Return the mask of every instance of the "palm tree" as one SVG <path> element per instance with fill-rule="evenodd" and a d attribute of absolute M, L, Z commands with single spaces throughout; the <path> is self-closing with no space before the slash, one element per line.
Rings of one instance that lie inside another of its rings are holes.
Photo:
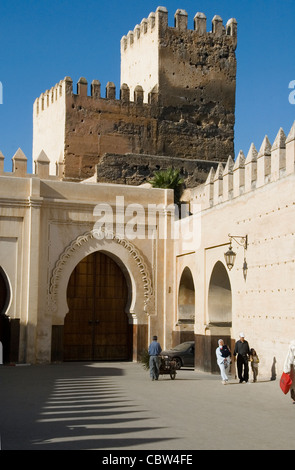
<path fill-rule="evenodd" d="M 180 170 L 172 168 L 168 168 L 165 170 L 161 170 L 156 172 L 150 182 L 154 188 L 173 189 L 174 191 L 174 203 L 179 204 L 182 191 L 182 185 L 184 181 L 180 176 Z"/>

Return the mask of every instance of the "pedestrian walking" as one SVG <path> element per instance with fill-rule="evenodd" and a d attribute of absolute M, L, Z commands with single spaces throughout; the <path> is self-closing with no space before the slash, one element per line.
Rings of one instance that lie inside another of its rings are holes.
<path fill-rule="evenodd" d="M 224 343 L 223 339 L 219 339 L 218 342 L 218 346 L 216 350 L 217 363 L 220 369 L 221 376 L 223 385 L 228 383 L 228 377 L 226 371 L 230 364 L 230 351 Z"/>
<path fill-rule="evenodd" d="M 253 375 L 253 381 L 254 383 L 257 382 L 258 370 L 259 359 L 257 353 L 254 348 L 251 348 L 250 351 L 250 362 Z"/>
<path fill-rule="evenodd" d="M 244 383 L 242 382 L 248 383 L 249 377 L 249 367 L 248 362 L 250 354 L 250 350 L 248 342 L 245 339 L 245 335 L 241 332 L 239 336 L 241 338 L 236 342 L 234 352 L 234 357 L 237 356 L 237 367 L 238 373 L 239 383 Z"/>
<path fill-rule="evenodd" d="M 149 357 L 150 376 L 152 380 L 158 380 L 159 374 L 160 363 L 159 362 L 159 356 L 162 350 L 160 344 L 157 340 L 157 336 L 153 336 L 153 340 L 151 344 L 149 346 L 148 351 L 150 358 Z"/>
<path fill-rule="evenodd" d="M 294 370 L 295 362 L 295 340 L 292 340 L 289 345 L 288 351 L 287 355 L 285 359 L 283 370 L 285 373 L 290 375 L 292 382 L 292 384 L 290 390 L 290 394 L 291 398 L 294 404 L 295 402 L 295 374 Z"/>

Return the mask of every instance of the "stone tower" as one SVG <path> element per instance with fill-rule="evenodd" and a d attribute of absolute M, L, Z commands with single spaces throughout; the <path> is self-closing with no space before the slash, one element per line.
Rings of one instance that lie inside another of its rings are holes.
<path fill-rule="evenodd" d="M 100 81 L 93 80 L 89 94 L 87 79 L 81 78 L 77 85 L 77 92 L 73 93 L 72 80 L 68 77 L 37 99 L 34 105 L 33 159 L 35 160 L 43 149 L 51 163 L 51 172 L 58 166 L 61 177 L 74 181 L 82 180 L 96 174 L 97 180 L 131 184 L 141 184 L 157 169 L 169 166 L 179 167 L 186 176 L 194 174 L 192 184 L 202 179 L 195 173 L 206 174 L 207 169 L 206 162 L 227 161 L 229 155 L 234 155 L 235 103 L 237 24 L 235 19 L 230 19 L 225 27 L 219 15 L 212 19 L 212 31 L 207 32 L 206 17 L 203 13 L 196 13 L 194 20 L 194 29 L 188 29 L 188 14 L 183 10 L 177 10 L 174 17 L 174 27 L 168 27 L 168 13 L 165 7 L 158 7 L 156 12 L 151 14 L 121 39 L 121 75 L 120 98 L 116 98 L 115 86 L 111 81 L 107 84 L 105 97 L 101 97 Z"/>

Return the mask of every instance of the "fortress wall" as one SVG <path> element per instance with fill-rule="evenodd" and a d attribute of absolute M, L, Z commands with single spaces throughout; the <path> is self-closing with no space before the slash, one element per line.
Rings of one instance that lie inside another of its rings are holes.
<path fill-rule="evenodd" d="M 121 75 L 120 98 L 116 99 L 115 85 L 111 82 L 107 84 L 105 97 L 101 96 L 100 81 L 94 80 L 89 91 L 87 80 L 82 77 L 77 84 L 77 90 L 73 90 L 72 80 L 68 77 L 36 100 L 34 107 L 34 133 L 33 156 L 35 160 L 42 150 L 50 157 L 51 174 L 55 165 L 63 166 L 64 177 L 76 182 L 94 176 L 95 168 L 105 153 L 117 154 L 119 166 L 124 154 L 169 156 L 175 158 L 225 162 L 234 152 L 235 92 L 237 29 L 236 20 L 232 19 L 224 26 L 221 17 L 215 16 L 212 21 L 212 30 L 207 32 L 206 16 L 202 13 L 197 13 L 194 19 L 194 29 L 188 29 L 188 20 L 186 10 L 177 10 L 174 16 L 174 27 L 168 27 L 168 13 L 165 7 L 160 7 L 121 39 Z M 110 173 L 111 182 L 115 180 Z"/>
<path fill-rule="evenodd" d="M 152 104 L 143 103 L 143 96 L 142 89 L 138 86 L 134 93 L 132 102 L 128 85 L 122 85 L 120 92 L 120 99 L 116 99 L 115 85 L 111 81 L 107 84 L 105 98 L 98 95 L 87 96 L 87 82 L 78 87 L 77 94 L 72 93 L 68 98 L 66 108 L 67 115 L 65 129 L 65 148 L 64 159 L 65 169 L 64 178 L 81 180 L 92 176 L 95 171 L 95 167 L 105 153 L 113 153 L 119 155 L 127 153 L 141 153 L 145 152 L 154 154 L 157 149 L 157 108 Z M 115 176 L 110 181 L 115 181 Z"/>

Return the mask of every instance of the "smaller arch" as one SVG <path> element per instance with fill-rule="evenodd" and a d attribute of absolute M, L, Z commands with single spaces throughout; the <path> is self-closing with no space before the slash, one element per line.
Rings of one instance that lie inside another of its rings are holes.
<path fill-rule="evenodd" d="M 5 315 L 8 310 L 9 306 L 11 302 L 11 289 L 9 280 L 7 275 L 3 268 L 0 265 L 0 315 Z"/>
<path fill-rule="evenodd" d="M 185 267 L 182 273 L 179 284 L 178 295 L 178 322 L 184 322 L 194 323 L 195 317 L 195 287 L 193 278 L 192 273 L 189 267 Z"/>
<path fill-rule="evenodd" d="M 208 301 L 208 309 L 209 323 L 219 325 L 224 325 L 231 326 L 232 318 L 232 298 L 231 287 L 229 277 L 225 265 L 221 261 L 217 261 L 213 268 L 209 282 Z"/>
<path fill-rule="evenodd" d="M 11 334 L 10 323 L 10 318 L 5 314 L 8 310 L 11 300 L 11 290 L 9 280 L 3 268 L 0 265 L 0 341 L 2 344 L 2 351 L 3 355 L 0 359 L 4 362 L 9 362 L 10 348 L 10 338 Z"/>

